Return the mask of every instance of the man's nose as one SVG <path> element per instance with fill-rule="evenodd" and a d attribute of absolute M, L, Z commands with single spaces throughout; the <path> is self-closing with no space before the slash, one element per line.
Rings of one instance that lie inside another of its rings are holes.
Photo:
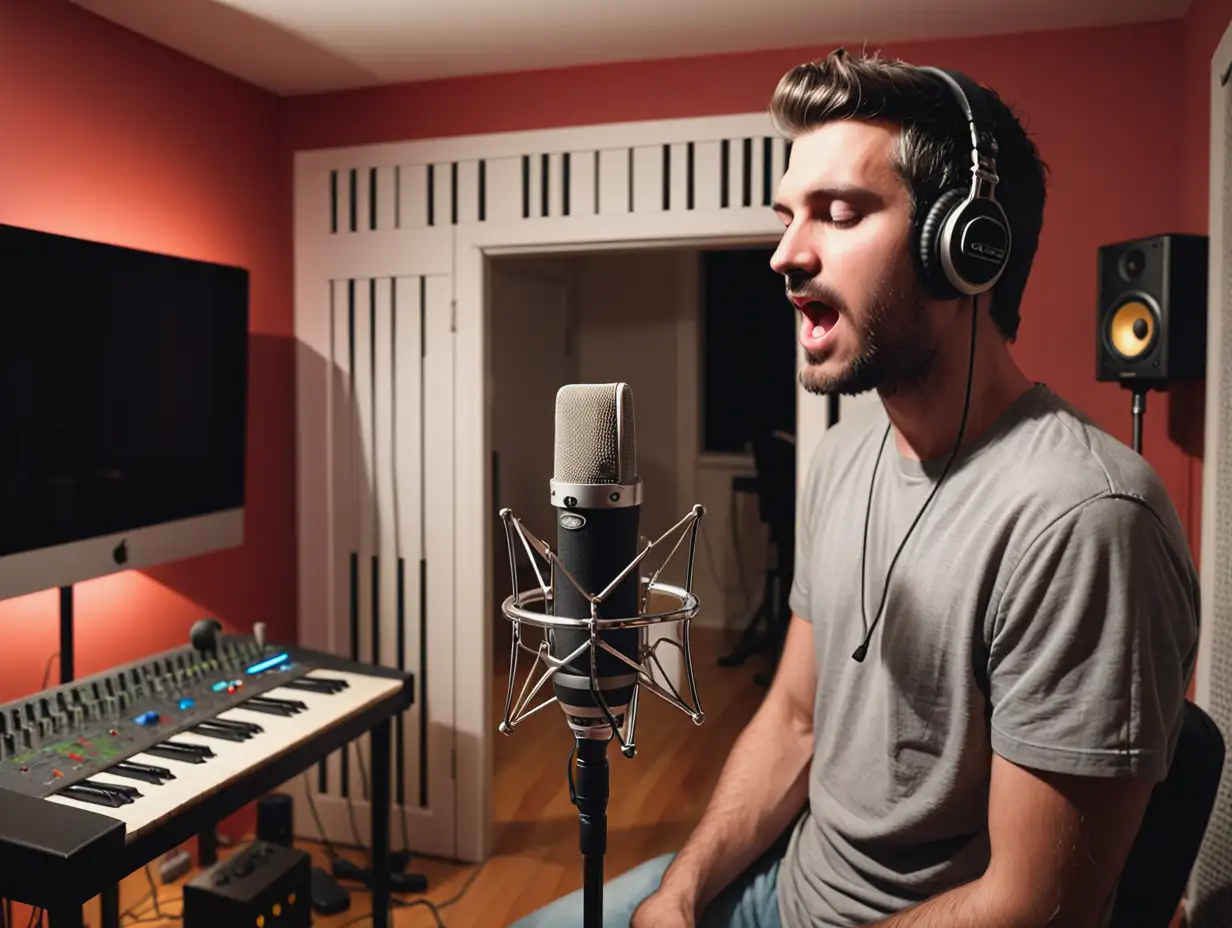
<path fill-rule="evenodd" d="M 779 244 L 771 258 L 770 265 L 774 271 L 788 279 L 789 283 L 794 279 L 807 280 L 816 276 L 820 271 L 820 258 L 807 235 L 793 225 L 786 230 Z"/>

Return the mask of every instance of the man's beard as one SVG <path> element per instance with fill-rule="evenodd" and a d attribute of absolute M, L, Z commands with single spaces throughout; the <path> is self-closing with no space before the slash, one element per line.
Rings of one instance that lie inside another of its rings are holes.
<path fill-rule="evenodd" d="M 899 393 L 923 381 L 931 371 L 937 354 L 920 288 L 912 275 L 908 282 L 885 281 L 871 296 L 866 310 L 858 316 L 840 307 L 843 325 L 851 328 L 859 343 L 859 354 L 836 373 L 823 372 L 822 355 L 806 351 L 804 365 L 799 374 L 800 383 L 809 393 L 853 396 L 876 389 L 885 397 Z M 837 309 L 842 305 L 831 302 Z"/>

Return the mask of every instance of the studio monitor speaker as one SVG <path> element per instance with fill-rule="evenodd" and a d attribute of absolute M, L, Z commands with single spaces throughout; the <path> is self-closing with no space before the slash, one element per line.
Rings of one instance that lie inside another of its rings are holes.
<path fill-rule="evenodd" d="M 1205 376 L 1207 307 L 1207 272 L 1208 238 L 1200 235 L 1168 234 L 1101 246 L 1098 250 L 1097 381 L 1117 381 L 1140 388 L 1163 386 L 1174 381 L 1202 380 Z"/>

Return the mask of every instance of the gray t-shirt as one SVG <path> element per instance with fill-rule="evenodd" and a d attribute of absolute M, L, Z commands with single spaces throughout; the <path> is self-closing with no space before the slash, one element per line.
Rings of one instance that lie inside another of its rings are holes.
<path fill-rule="evenodd" d="M 987 809 L 992 752 L 1020 765 L 1070 774 L 1162 780 L 1170 764 L 1198 640 L 1198 582 L 1179 519 L 1158 477 L 1143 460 L 1041 384 L 1024 394 L 976 443 L 961 452 L 897 560 L 882 617 L 862 664 L 851 657 L 864 636 L 860 597 L 861 546 L 870 479 L 880 443 L 885 442 L 873 494 L 865 581 L 867 618 L 873 622 L 891 559 L 949 457 L 922 463 L 900 456 L 881 407 L 827 431 L 814 455 L 803 494 L 791 610 L 812 623 L 818 675 L 808 809 L 795 827 L 779 875 L 779 905 L 785 928 L 855 925 L 884 917 L 982 875 L 989 859 Z"/>

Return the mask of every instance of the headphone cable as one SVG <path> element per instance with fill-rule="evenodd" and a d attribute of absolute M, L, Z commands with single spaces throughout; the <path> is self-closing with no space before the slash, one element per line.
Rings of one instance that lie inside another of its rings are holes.
<path fill-rule="evenodd" d="M 870 641 L 881 618 L 886 601 L 891 576 L 898 559 L 911 535 L 948 473 L 961 448 L 968 417 L 972 388 L 975 353 L 976 326 L 979 310 L 979 294 L 973 298 L 970 347 L 967 380 L 963 410 L 955 445 L 938 480 L 916 516 L 895 553 L 886 576 L 879 605 L 872 624 L 868 623 L 865 600 L 865 573 L 869 524 L 876 473 L 893 423 L 888 423 L 882 438 L 870 481 L 866 509 L 861 558 L 861 613 L 864 626 L 867 630 L 863 640 L 853 653 L 852 658 L 858 662 L 863 662 L 867 654 Z"/>

